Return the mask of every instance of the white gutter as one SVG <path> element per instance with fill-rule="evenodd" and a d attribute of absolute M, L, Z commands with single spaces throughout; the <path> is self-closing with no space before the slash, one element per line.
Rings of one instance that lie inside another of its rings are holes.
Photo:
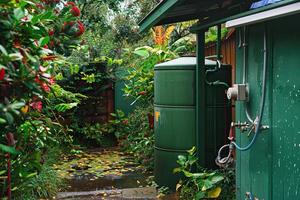
<path fill-rule="evenodd" d="M 300 13 L 300 2 L 296 3 L 294 3 L 289 5 L 273 9 L 262 12 L 247 16 L 236 19 L 226 22 L 226 27 L 228 28 L 244 26 L 266 21 L 277 18 L 295 14 Z M 295 19 L 296 21 L 298 20 L 296 19 Z"/>

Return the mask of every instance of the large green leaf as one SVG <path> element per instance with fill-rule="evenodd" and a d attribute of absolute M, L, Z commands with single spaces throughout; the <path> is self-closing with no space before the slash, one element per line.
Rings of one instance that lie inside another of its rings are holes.
<path fill-rule="evenodd" d="M 6 120 L 8 123 L 9 124 L 13 124 L 14 120 L 14 118 L 12 114 L 8 112 L 5 112 L 4 115 L 6 119 Z"/>
<path fill-rule="evenodd" d="M 135 50 L 134 53 L 135 54 L 140 56 L 144 58 L 148 58 L 150 55 L 148 51 L 143 49 L 138 49 L 140 50 Z"/>
<path fill-rule="evenodd" d="M 211 179 L 211 182 L 214 184 L 219 182 L 223 180 L 224 178 L 224 177 L 220 175 L 215 175 L 217 176 L 213 176 Z"/>
<path fill-rule="evenodd" d="M 201 190 L 204 191 L 206 191 L 214 186 L 212 181 L 208 180 L 204 180 L 203 182 L 203 186 Z"/>
<path fill-rule="evenodd" d="M 193 173 L 189 172 L 190 171 L 183 170 L 184 175 L 187 177 L 193 177 Z"/>
<path fill-rule="evenodd" d="M 25 14 L 22 8 L 18 8 L 14 9 L 14 15 L 17 20 L 19 20 L 25 16 Z"/>
<path fill-rule="evenodd" d="M 22 57 L 21 53 L 12 53 L 8 55 L 10 56 L 9 57 L 11 61 L 13 61 L 22 60 L 23 56 Z"/>
<path fill-rule="evenodd" d="M 198 192 L 197 192 L 195 196 L 195 200 L 200 200 L 204 198 L 205 197 L 205 193 L 201 191 L 200 191 Z"/>
<path fill-rule="evenodd" d="M 193 173 L 192 177 L 195 178 L 201 178 L 199 177 L 203 178 L 208 174 L 204 173 Z"/>
<path fill-rule="evenodd" d="M 50 38 L 51 37 L 48 36 L 40 38 L 38 43 L 40 47 L 42 47 L 47 44 L 49 43 L 50 39 Z"/>
<path fill-rule="evenodd" d="M 6 122 L 6 120 L 2 118 L 0 118 L 0 124 L 5 124 Z"/>
<path fill-rule="evenodd" d="M 1 45 L 0 46 L 0 50 L 3 54 L 7 56 L 8 54 L 5 48 Z"/>
<path fill-rule="evenodd" d="M 19 154 L 19 150 L 18 152 L 14 147 L 12 147 L 2 144 L 0 144 L 0 150 L 2 151 L 16 155 Z"/>
<path fill-rule="evenodd" d="M 13 109 L 17 110 L 23 107 L 25 104 L 24 102 L 18 102 L 10 104 L 10 108 Z"/>
<path fill-rule="evenodd" d="M 77 106 L 79 104 L 77 103 L 62 103 L 57 105 L 56 104 L 55 109 L 60 112 L 64 112 L 73 108 Z"/>
<path fill-rule="evenodd" d="M 5 175 L 7 171 L 5 170 L 1 170 L 0 172 L 0 176 L 4 175 L 4 173 Z"/>

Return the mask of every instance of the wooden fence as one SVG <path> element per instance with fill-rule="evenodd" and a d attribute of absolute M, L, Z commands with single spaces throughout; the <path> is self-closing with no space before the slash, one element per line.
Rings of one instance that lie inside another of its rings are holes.
<path fill-rule="evenodd" d="M 222 41 L 221 49 L 221 53 L 223 57 L 221 61 L 222 61 L 222 63 L 230 64 L 232 67 L 232 80 L 233 84 L 235 81 L 235 77 L 236 61 L 236 34 L 235 30 L 232 29 L 231 31 L 230 29 L 227 35 Z M 216 54 L 216 43 L 208 43 L 205 48 L 205 56 L 217 55 Z"/>

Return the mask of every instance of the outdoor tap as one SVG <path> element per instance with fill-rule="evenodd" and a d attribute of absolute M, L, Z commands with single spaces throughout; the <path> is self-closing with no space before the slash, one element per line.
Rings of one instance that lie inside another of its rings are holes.
<path fill-rule="evenodd" d="M 258 122 L 258 118 L 256 118 L 253 123 L 249 124 L 248 122 L 243 122 L 237 121 L 239 122 L 233 122 L 231 123 L 231 127 L 234 127 L 240 129 L 241 133 L 246 132 L 248 131 L 247 136 L 249 137 L 253 131 L 256 131 Z M 261 125 L 260 128 L 261 131 L 269 129 L 269 126 L 267 125 Z"/>
<path fill-rule="evenodd" d="M 261 131 L 266 130 L 270 128 L 268 125 L 261 125 L 260 128 Z M 258 117 L 256 117 L 256 118 L 253 123 L 253 124 L 256 130 L 258 128 L 258 124 L 257 126 L 258 122 Z"/>
<path fill-rule="evenodd" d="M 241 132 L 245 132 L 246 131 L 250 128 L 251 128 L 251 124 L 250 124 L 246 122 L 242 122 L 238 121 L 239 122 L 233 122 L 231 123 L 231 127 L 233 127 L 237 128 L 241 130 Z"/>

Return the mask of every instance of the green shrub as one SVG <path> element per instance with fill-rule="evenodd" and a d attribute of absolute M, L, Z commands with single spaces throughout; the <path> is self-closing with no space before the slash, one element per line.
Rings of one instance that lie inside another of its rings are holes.
<path fill-rule="evenodd" d="M 154 47 L 144 46 L 135 49 L 132 53 L 132 57 L 133 61 L 130 68 L 128 68 L 128 74 L 125 78 L 125 86 L 124 91 L 125 95 L 136 100 L 132 104 L 137 102 L 141 105 L 150 106 L 148 105 L 153 105 L 154 89 L 154 67 L 156 64 L 171 60 L 178 56 L 167 47 L 158 46 Z"/>
<path fill-rule="evenodd" d="M 188 151 L 188 156 L 179 155 L 177 162 L 180 167 L 174 169 L 174 173 L 182 173 L 186 179 L 180 181 L 176 186 L 177 190 L 180 190 L 180 199 L 185 200 L 215 199 L 229 200 L 233 200 L 235 197 L 235 182 L 234 171 L 229 169 L 225 170 L 209 170 L 202 168 L 198 165 L 198 160 L 195 154 L 196 150 L 194 146 L 192 149 Z"/>
<path fill-rule="evenodd" d="M 39 173 L 21 183 L 16 190 L 15 194 L 14 199 L 19 200 L 34 200 L 44 198 L 51 198 L 55 196 L 59 190 L 65 187 L 63 180 L 52 167 L 57 161 L 59 157 L 61 150 L 57 147 L 53 147 L 47 152 L 47 156 L 44 158 L 45 162 L 41 169 Z"/>
<path fill-rule="evenodd" d="M 123 137 L 127 132 L 128 126 L 128 120 L 123 111 L 117 110 L 116 113 L 110 113 L 113 118 L 113 119 L 106 123 L 100 124 L 102 123 L 88 124 L 90 123 L 82 124 L 76 118 L 75 122 L 70 126 L 77 135 L 75 136 L 77 137 L 87 141 L 83 142 L 85 143 L 89 143 L 89 145 L 93 145 L 94 144 L 97 146 L 106 147 L 116 145 L 116 140 Z"/>
<path fill-rule="evenodd" d="M 120 139 L 120 143 L 123 148 L 128 152 L 134 154 L 134 156 L 138 162 L 145 166 L 147 170 L 153 169 L 154 144 L 154 134 L 153 129 L 150 128 L 148 120 L 148 114 L 153 114 L 153 105 L 146 108 L 142 107 L 137 107 L 128 117 L 128 123 L 126 131 Z"/>
<path fill-rule="evenodd" d="M 116 140 L 115 136 L 112 131 L 113 131 L 112 127 L 111 127 L 110 123 L 100 124 L 101 123 L 96 123 L 94 124 L 87 124 L 80 130 L 82 130 L 81 134 L 85 141 L 84 142 L 89 144 L 90 145 L 94 145 L 98 147 L 108 147 L 113 146 L 116 144 Z"/>

